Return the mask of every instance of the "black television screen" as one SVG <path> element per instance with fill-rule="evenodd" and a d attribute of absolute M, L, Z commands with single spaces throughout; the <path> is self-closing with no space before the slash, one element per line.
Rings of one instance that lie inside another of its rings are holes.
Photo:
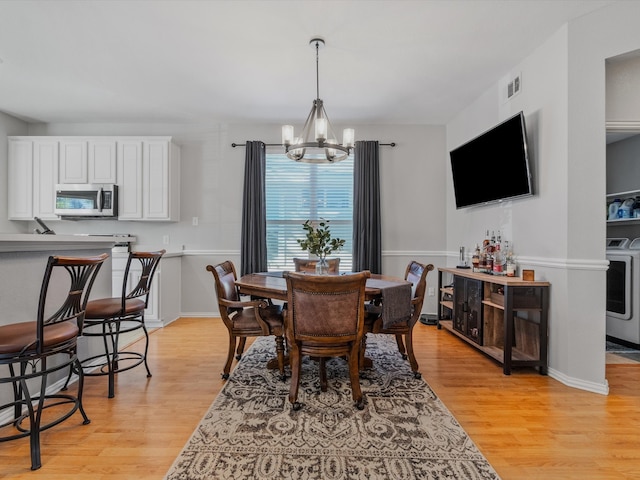
<path fill-rule="evenodd" d="M 450 151 L 450 157 L 456 206 L 458 209 L 471 206 L 488 204 L 533 194 L 529 164 L 525 121 L 522 111 L 466 143 Z"/>

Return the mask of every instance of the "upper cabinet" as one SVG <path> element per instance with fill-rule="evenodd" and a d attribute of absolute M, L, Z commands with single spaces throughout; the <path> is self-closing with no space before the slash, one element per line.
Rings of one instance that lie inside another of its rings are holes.
<path fill-rule="evenodd" d="M 116 140 L 112 138 L 98 139 L 72 138 L 59 139 L 60 151 L 60 184 L 113 184 L 117 183 L 116 170 Z"/>
<path fill-rule="evenodd" d="M 70 184 L 84 184 L 88 183 L 87 153 L 87 144 L 85 139 L 61 139 L 59 142 L 60 158 L 59 162 L 60 168 L 60 176 L 59 183 Z"/>
<path fill-rule="evenodd" d="M 142 199 L 142 190 L 143 184 L 142 171 L 142 159 L 143 143 L 142 139 L 119 139 L 117 146 L 117 165 L 119 193 L 118 191 L 119 203 L 118 218 L 121 220 L 143 220 Z"/>
<path fill-rule="evenodd" d="M 12 220 L 33 220 L 34 216 L 55 221 L 60 218 L 54 214 L 56 184 L 73 183 L 117 184 L 119 188 L 119 220 L 138 221 L 178 221 L 180 212 L 180 148 L 168 137 L 9 137 L 9 184 L 8 218 Z"/>
<path fill-rule="evenodd" d="M 117 170 L 116 139 L 106 139 L 104 140 L 89 140 L 87 144 L 88 149 L 87 162 L 88 183 L 105 184 L 113 184 L 117 183 Z"/>
<path fill-rule="evenodd" d="M 118 138 L 118 148 L 119 220 L 168 221 L 180 221 L 180 148 L 168 137 L 143 137 L 139 138 Z"/>
<path fill-rule="evenodd" d="M 59 166 L 58 157 L 58 141 L 50 139 L 40 139 L 34 140 L 18 137 L 14 138 L 10 137 L 8 143 L 8 220 L 31 220 L 35 217 L 50 220 L 59 219 L 54 213 L 55 199 L 55 185 L 58 180 L 58 170 Z"/>
<path fill-rule="evenodd" d="M 169 139 L 149 139 L 144 141 L 143 150 L 143 217 L 148 220 L 178 221 L 180 212 L 179 196 L 180 174 L 180 151 Z"/>

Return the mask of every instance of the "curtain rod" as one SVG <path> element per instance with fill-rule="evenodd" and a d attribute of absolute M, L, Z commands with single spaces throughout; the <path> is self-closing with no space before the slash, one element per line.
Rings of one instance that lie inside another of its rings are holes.
<path fill-rule="evenodd" d="M 379 146 L 388 146 L 395 147 L 397 143 L 393 142 L 390 142 L 392 143 L 380 143 Z M 238 147 L 244 147 L 247 145 L 244 143 L 240 144 L 236 143 L 232 143 L 231 145 L 233 148 Z M 284 147 L 284 144 L 266 144 L 264 145 L 268 147 L 273 146 L 279 146 Z"/>

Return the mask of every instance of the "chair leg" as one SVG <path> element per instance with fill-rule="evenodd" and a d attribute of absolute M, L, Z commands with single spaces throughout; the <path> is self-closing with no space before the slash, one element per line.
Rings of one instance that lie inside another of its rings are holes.
<path fill-rule="evenodd" d="M 404 343 L 403 344 L 403 339 L 401 334 L 396 334 L 396 341 L 398 348 L 399 351 L 403 359 L 407 359 L 407 356 Z"/>
<path fill-rule="evenodd" d="M 406 344 L 409 362 L 410 362 L 411 368 L 416 378 L 420 377 L 421 375 L 419 371 L 419 366 L 414 354 L 412 336 L 412 331 L 410 330 L 406 335 Z"/>
<path fill-rule="evenodd" d="M 362 337 L 360 349 L 359 354 L 359 369 L 362 370 L 365 368 L 364 365 L 365 360 L 366 342 L 366 333 L 364 333 Z"/>
<path fill-rule="evenodd" d="M 83 404 L 84 375 L 81 363 L 76 354 L 75 362 L 75 367 L 78 371 L 78 389 L 77 396 L 78 408 L 83 418 L 83 425 L 88 425 L 91 421 L 86 414 Z"/>
<path fill-rule="evenodd" d="M 326 393 L 328 386 L 326 370 L 326 359 L 325 357 L 321 357 L 317 360 L 319 360 L 319 374 L 321 391 Z"/>
<path fill-rule="evenodd" d="M 120 322 L 116 321 L 117 322 L 105 322 L 105 326 L 109 329 L 109 334 L 103 329 L 104 349 L 107 359 L 107 368 L 109 388 L 108 398 L 112 398 L 115 397 L 116 383 L 116 373 L 118 370 L 118 342 L 120 338 Z M 111 343 L 111 348 L 109 347 L 109 343 Z"/>
<path fill-rule="evenodd" d="M 231 366 L 233 359 L 234 352 L 236 347 L 236 337 L 230 333 L 229 338 L 228 353 L 227 360 L 224 367 L 222 377 L 225 380 L 229 378 Z"/>
<path fill-rule="evenodd" d="M 141 321 L 142 323 L 142 328 L 144 332 L 145 336 L 144 362 L 147 373 L 147 378 L 152 377 L 152 375 L 149 368 L 147 360 L 148 351 L 149 347 L 149 336 L 148 331 L 145 324 L 144 323 L 144 316 Z"/>
<path fill-rule="evenodd" d="M 115 395 L 114 390 L 115 392 L 115 373 L 114 371 L 117 367 L 117 337 L 114 337 L 113 326 L 110 322 L 105 321 L 102 326 L 103 330 L 102 334 L 108 377 L 108 398 L 113 398 Z M 111 347 L 110 349 L 109 343 L 111 343 Z"/>
<path fill-rule="evenodd" d="M 303 405 L 297 401 L 299 385 L 301 369 L 301 356 L 298 348 L 294 346 L 290 346 L 289 352 L 290 358 L 290 366 L 292 375 L 290 381 L 289 400 L 292 405 L 294 410 L 299 410 Z"/>
<path fill-rule="evenodd" d="M 366 342 L 367 334 L 365 333 L 362 338 L 362 341 L 360 349 L 359 358 L 359 366 L 360 370 L 368 369 L 373 367 L 373 361 L 365 355 L 366 351 Z"/>
<path fill-rule="evenodd" d="M 73 365 L 72 365 L 69 370 L 69 373 L 65 382 L 65 383 L 61 389 L 62 391 L 66 391 L 68 389 L 68 385 L 70 381 L 74 370 L 73 369 Z"/>
<path fill-rule="evenodd" d="M 284 338 L 281 336 L 276 336 L 275 340 L 276 342 L 276 351 L 277 355 L 278 367 L 280 372 L 281 380 L 284 381 L 286 380 L 286 376 L 284 368 Z"/>
<path fill-rule="evenodd" d="M 246 342 L 246 337 L 240 337 L 238 344 L 238 346 L 236 352 L 236 360 L 240 360 L 244 351 L 245 346 Z"/>
<path fill-rule="evenodd" d="M 47 375 L 43 374 L 41 378 L 40 392 L 38 402 L 38 406 L 34 409 L 32 400 L 25 382 L 23 382 L 23 390 L 25 403 L 27 404 L 29 415 L 30 427 L 30 442 L 31 470 L 36 470 L 41 468 L 40 424 L 41 418 L 45 397 L 45 392 L 47 384 Z"/>
<path fill-rule="evenodd" d="M 364 402 L 359 379 L 359 345 L 353 345 L 350 354 L 348 361 L 352 393 L 352 397 L 358 409 L 361 410 L 364 408 Z"/>

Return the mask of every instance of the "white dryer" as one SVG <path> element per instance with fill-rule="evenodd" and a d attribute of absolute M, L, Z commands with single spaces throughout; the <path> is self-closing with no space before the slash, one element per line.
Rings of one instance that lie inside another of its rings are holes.
<path fill-rule="evenodd" d="M 609 267 L 607 272 L 606 321 L 606 334 L 608 339 L 635 348 L 640 348 L 640 237 L 630 242 L 625 238 L 609 238 L 607 242 L 606 256 L 609 261 Z"/>

